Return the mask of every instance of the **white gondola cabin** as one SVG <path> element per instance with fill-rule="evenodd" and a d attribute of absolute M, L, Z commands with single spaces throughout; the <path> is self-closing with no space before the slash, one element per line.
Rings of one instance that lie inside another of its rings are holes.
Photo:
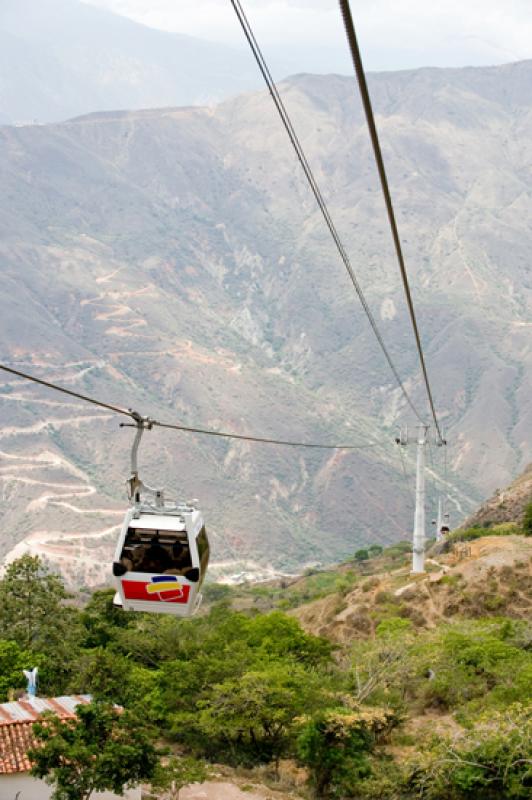
<path fill-rule="evenodd" d="M 201 512 L 192 507 L 178 506 L 171 510 L 167 507 L 150 509 L 131 509 L 127 512 L 116 548 L 113 567 L 120 603 L 125 610 L 143 611 L 188 616 L 194 613 L 201 603 L 201 586 L 206 573 L 209 557 L 209 545 Z"/>
<path fill-rule="evenodd" d="M 154 422 L 131 411 L 137 430 L 131 454 L 131 476 L 129 480 L 129 496 L 133 506 L 127 511 L 116 547 L 112 569 L 117 589 L 114 602 L 127 610 L 172 614 L 178 616 L 190 616 L 198 609 L 202 598 L 200 590 L 206 574 L 209 558 L 209 545 L 202 514 L 193 503 L 172 503 L 165 501 L 162 490 L 150 488 L 139 479 L 137 464 L 137 451 L 143 431 L 152 427 Z M 146 496 L 154 499 L 153 503 L 146 501 Z"/>

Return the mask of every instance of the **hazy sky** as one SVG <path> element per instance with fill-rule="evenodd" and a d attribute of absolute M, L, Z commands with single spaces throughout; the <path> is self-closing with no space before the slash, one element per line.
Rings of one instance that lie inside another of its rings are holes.
<path fill-rule="evenodd" d="M 422 66 L 458 66 L 502 63 L 532 57 L 532 0 L 352 0 L 351 5 L 366 67 L 370 69 L 398 69 Z M 284 49 L 288 58 L 292 49 L 295 64 L 301 58 L 301 70 L 325 71 L 330 60 L 332 72 L 343 64 L 349 69 L 337 0 L 242 0 L 260 42 L 265 48 Z M 154 27 L 236 45 L 242 44 L 242 35 L 229 0 L 84 0 Z"/>

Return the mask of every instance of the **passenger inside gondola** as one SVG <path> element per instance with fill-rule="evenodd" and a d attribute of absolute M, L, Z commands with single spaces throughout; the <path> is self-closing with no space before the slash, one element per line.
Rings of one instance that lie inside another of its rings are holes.
<path fill-rule="evenodd" d="M 192 566 L 190 551 L 188 545 L 186 532 L 164 531 L 130 528 L 126 536 L 120 560 L 127 571 L 155 574 L 160 573 L 180 575 L 186 573 Z"/>
<path fill-rule="evenodd" d="M 172 563 L 170 567 L 165 570 L 165 574 L 183 574 L 192 567 L 190 552 L 188 546 L 180 542 L 176 541 L 171 545 L 172 559 Z"/>
<path fill-rule="evenodd" d="M 168 569 L 172 566 L 172 559 L 170 554 L 165 547 L 161 545 L 158 533 L 155 533 L 151 543 L 147 548 L 142 562 L 138 571 L 150 573 L 161 573 Z"/>

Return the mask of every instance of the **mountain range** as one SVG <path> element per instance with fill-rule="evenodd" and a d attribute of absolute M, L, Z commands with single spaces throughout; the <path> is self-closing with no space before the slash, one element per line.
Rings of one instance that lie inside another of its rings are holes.
<path fill-rule="evenodd" d="M 236 97 L 214 106 L 101 112 L 57 124 L 1 127 L 0 174 L 4 189 L 0 204 L 0 237 L 2 362 L 169 422 L 276 438 L 362 445 L 355 451 L 309 451 L 151 431 L 140 451 L 143 479 L 202 501 L 220 569 L 288 571 L 345 557 L 363 543 L 409 538 L 415 451 L 405 453 L 406 482 L 394 437 L 398 424 L 416 425 L 370 331 L 266 91 Z M 497 67 L 453 70 L 430 69 L 371 75 L 370 84 L 439 417 L 450 445 L 429 451 L 429 494 L 445 493 L 453 525 L 530 461 L 532 292 L 530 207 L 532 62 Z M 11 559 L 27 548 L 58 563 L 73 583 L 103 581 L 124 502 L 131 432 L 111 415 L 9 378 L 2 388 L 2 555 Z M 281 83 L 280 90 L 398 370 L 417 407 L 426 417 L 426 401 L 355 80 L 340 76 L 297 75 Z"/>
<path fill-rule="evenodd" d="M 155 30 L 110 12 L 73 0 L 2 0 L 0 7 L 0 123 L 46 123 L 93 111 L 213 103 L 227 96 L 260 86 L 258 77 L 247 51 L 188 36 Z"/>

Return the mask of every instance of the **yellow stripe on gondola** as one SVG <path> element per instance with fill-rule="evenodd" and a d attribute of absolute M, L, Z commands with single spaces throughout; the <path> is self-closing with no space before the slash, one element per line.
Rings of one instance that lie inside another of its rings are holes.
<path fill-rule="evenodd" d="M 162 591 L 178 590 L 182 590 L 182 584 L 172 581 L 165 582 L 161 582 L 149 584 L 145 587 L 148 594 L 158 593 Z"/>

